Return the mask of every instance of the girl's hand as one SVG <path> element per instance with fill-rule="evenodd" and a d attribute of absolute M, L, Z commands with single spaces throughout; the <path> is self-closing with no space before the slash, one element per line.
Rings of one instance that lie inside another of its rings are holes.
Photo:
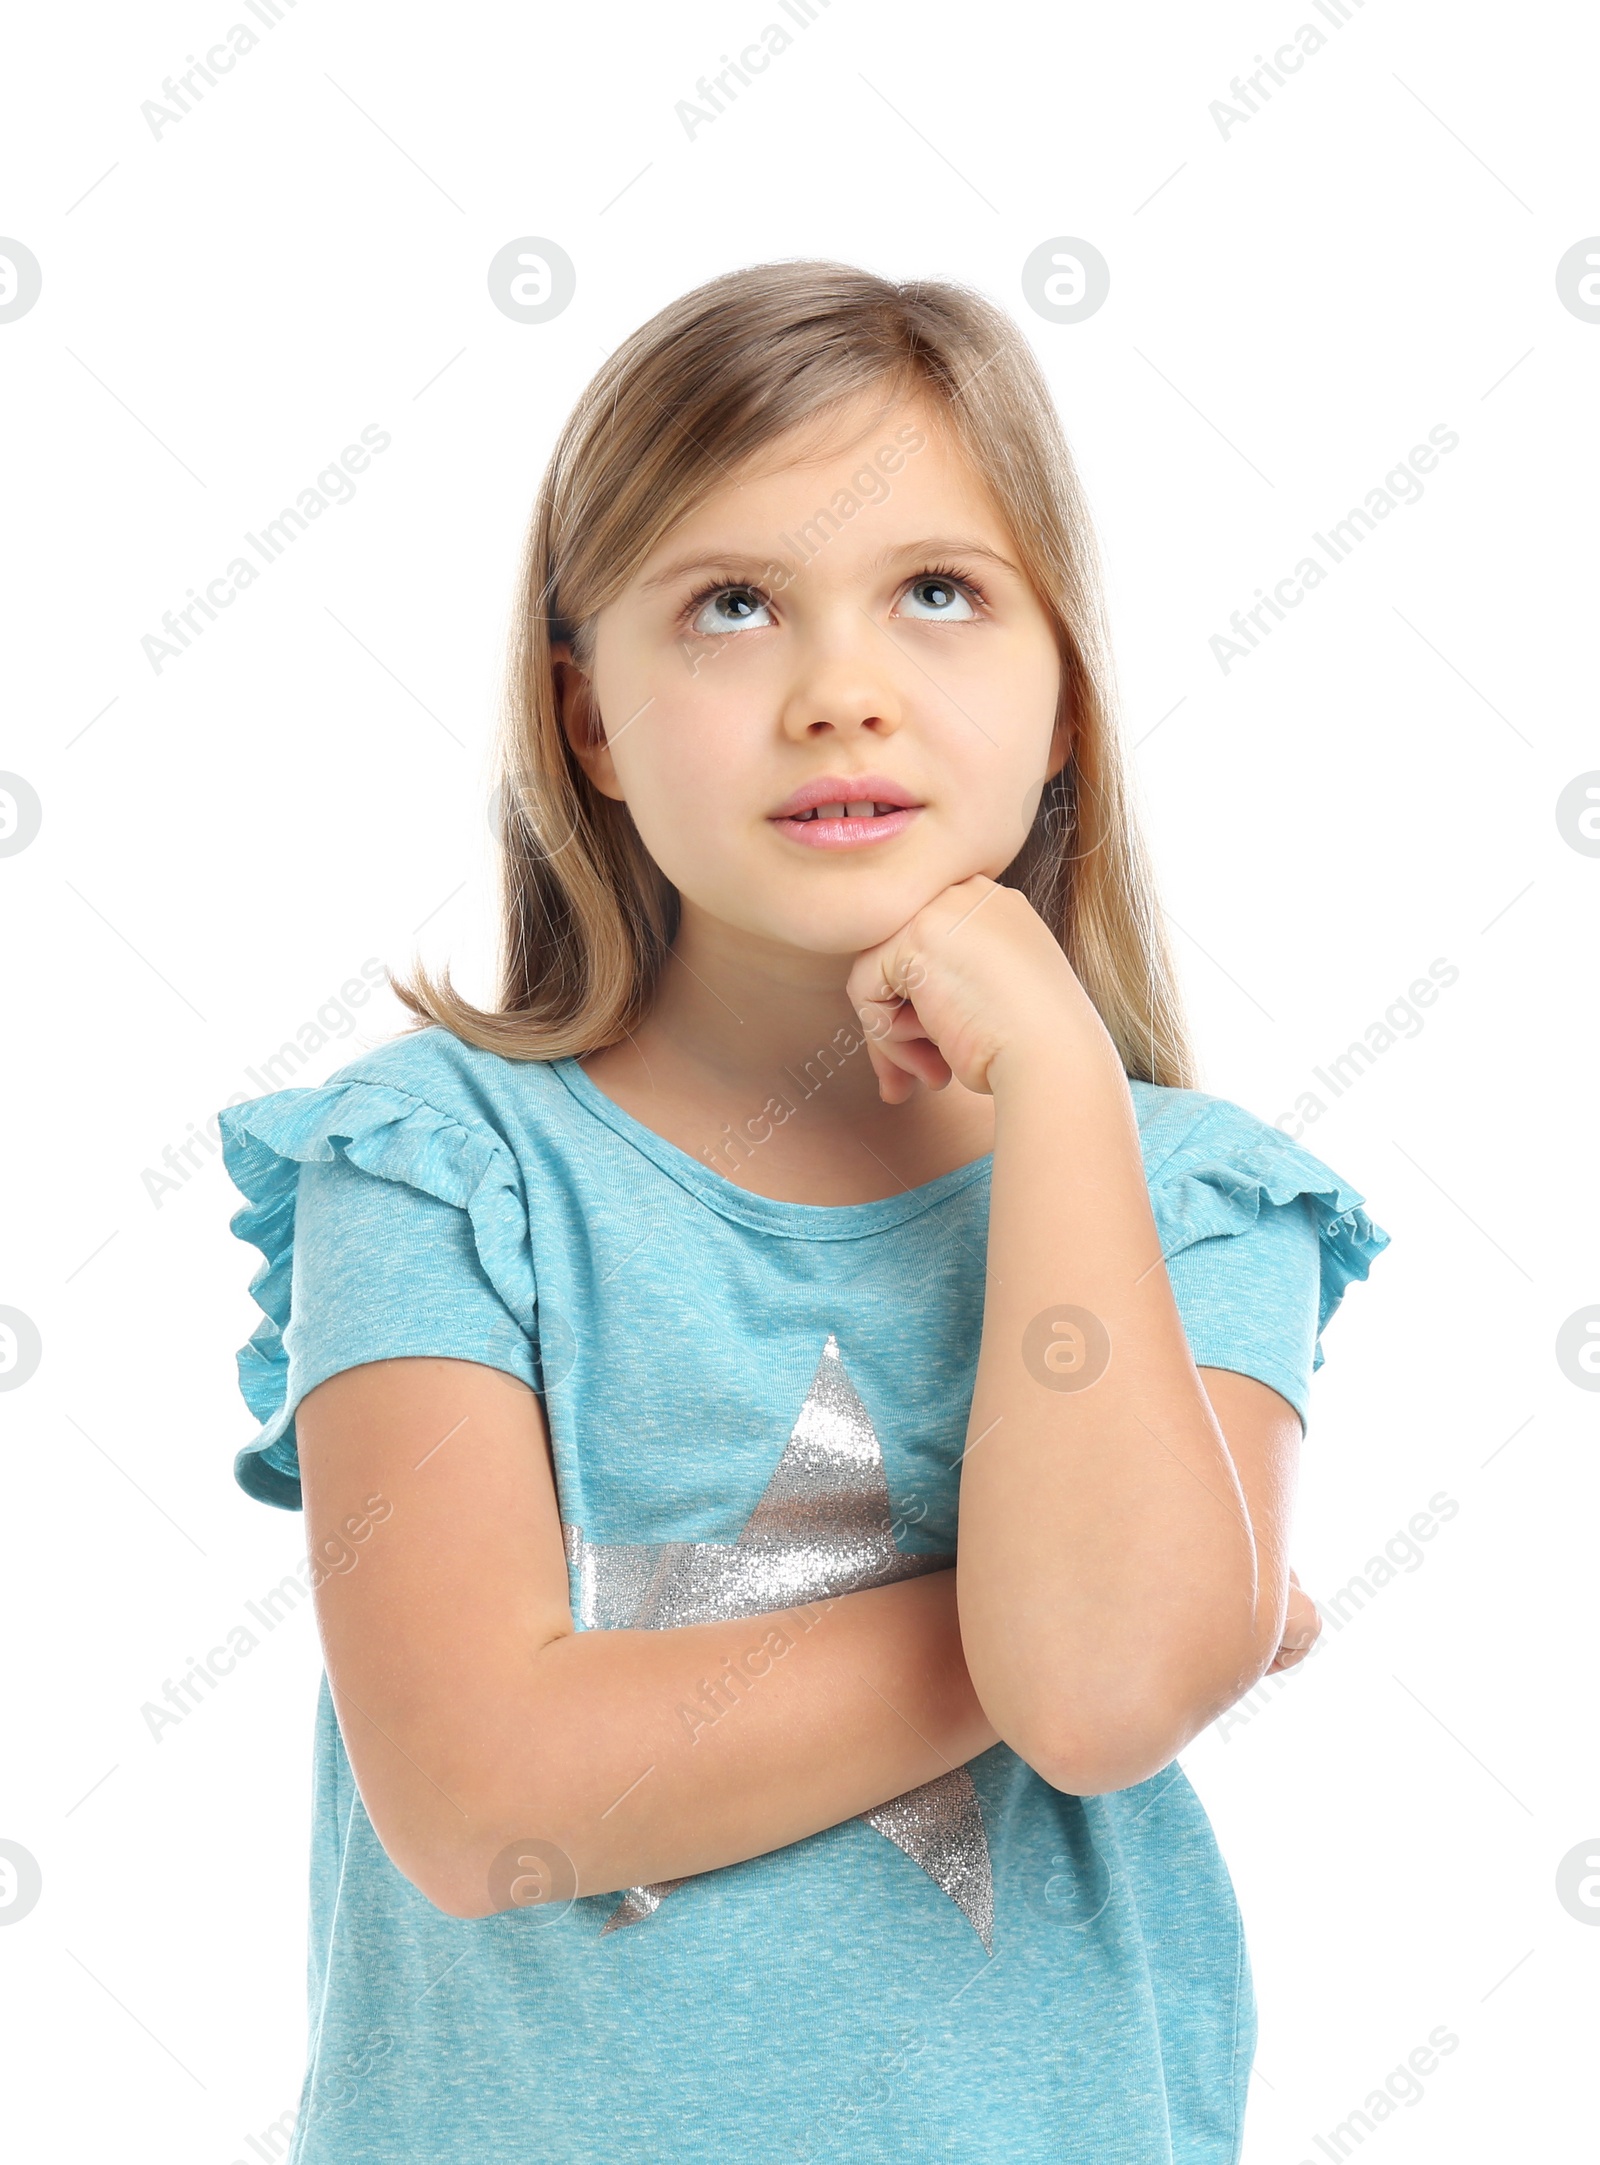
<path fill-rule="evenodd" d="M 1295 1573 L 1291 1567 L 1288 1603 L 1278 1651 L 1266 1673 L 1288 1669 L 1306 1657 L 1321 1633 L 1322 1621 L 1315 1603 L 1300 1585 Z"/>
<path fill-rule="evenodd" d="M 1123 1067 L 1111 1039 L 1057 940 L 1023 894 L 980 874 L 944 889 L 888 940 L 858 956 L 847 979 L 846 993 L 860 1016 L 883 1102 L 903 1103 L 919 1085 L 942 1090 L 953 1077 L 969 1090 L 992 1095 L 997 1063 L 1011 1064 L 1025 1048 L 1047 1045 L 1064 1052 L 1110 1058 L 1120 1076 Z"/>

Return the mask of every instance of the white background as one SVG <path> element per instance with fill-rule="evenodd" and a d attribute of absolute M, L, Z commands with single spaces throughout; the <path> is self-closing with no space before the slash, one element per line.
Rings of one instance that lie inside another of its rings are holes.
<path fill-rule="evenodd" d="M 1262 2015 L 1247 2165 L 1296 2165 L 1440 2024 L 1460 2043 L 1360 2152 L 1400 2160 L 1570 2156 L 1586 2113 L 1599 1937 L 1556 1899 L 1557 1864 L 1599 1831 L 1592 1678 L 1595 1398 L 1557 1368 L 1557 1328 L 1600 1295 L 1594 1240 L 1594 860 L 1561 839 L 1556 798 L 1600 761 L 1594 683 L 1595 326 L 1560 305 L 1554 266 L 1600 223 L 1594 164 L 1595 23 L 1583 11 L 1367 1 L 1337 33 L 1305 4 L 1107 9 L 1056 20 L 1008 9 L 835 0 L 729 111 L 688 139 L 673 103 L 780 14 L 775 1 L 597 11 L 300 2 L 189 114 L 154 137 L 139 108 L 246 12 L 216 4 L 13 16 L 0 224 L 43 264 L 40 303 L 1 331 L 7 710 L 0 760 L 43 800 L 38 840 L 0 865 L 9 1029 L 1 1299 L 37 1324 L 44 1360 L 4 1408 L 7 1743 L 0 1832 L 40 1860 L 42 1901 L 0 1939 L 7 2101 L 25 2155 L 223 2165 L 279 2150 L 302 2075 L 309 1748 L 318 1654 L 308 1605 L 157 1744 L 139 1712 L 303 1555 L 303 1522 L 245 1499 L 230 1464 L 255 1427 L 234 1386 L 256 1257 L 227 1228 L 239 1200 L 213 1153 L 155 1199 L 146 1179 L 370 958 L 449 960 L 467 992 L 487 998 L 494 927 L 484 781 L 516 558 L 537 478 L 559 422 L 603 355 L 659 305 L 728 266 L 803 254 L 972 283 L 1016 315 L 1050 377 L 1103 534 L 1132 758 L 1210 1089 L 1273 1120 L 1439 956 L 1460 977 L 1305 1136 L 1393 1238 L 1327 1331 L 1291 1555 L 1326 1600 L 1442 1489 L 1460 1510 L 1298 1673 L 1186 1752 L 1243 1904 Z M 358 487 L 159 675 L 139 643 L 372 422 L 393 436 Z M 1440 422 L 1460 447 L 1290 618 L 1224 674 L 1207 643 Z M 518 326 L 489 303 L 488 259 L 526 234 L 557 239 L 577 264 L 576 300 L 552 323 Z M 1047 323 L 1022 298 L 1021 263 L 1054 235 L 1087 237 L 1111 264 L 1110 300 L 1084 324 Z M 1308 20 L 1328 44 L 1226 138 L 1207 108 Z M 314 1083 L 406 1020 L 386 994 L 295 1079 Z"/>

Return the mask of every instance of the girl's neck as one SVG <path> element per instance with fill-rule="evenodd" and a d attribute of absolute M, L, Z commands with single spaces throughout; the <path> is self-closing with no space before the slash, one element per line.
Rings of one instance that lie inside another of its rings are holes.
<path fill-rule="evenodd" d="M 900 1193 L 982 1156 L 992 1147 L 993 1101 L 952 1084 L 939 1094 L 920 1089 L 902 1106 L 883 1105 L 857 1017 L 844 991 L 853 957 L 808 953 L 697 918 L 685 924 L 663 971 L 653 1009 L 630 1037 L 581 1061 L 591 1080 L 634 1118 L 747 1191 L 797 1203 L 848 1204 Z"/>

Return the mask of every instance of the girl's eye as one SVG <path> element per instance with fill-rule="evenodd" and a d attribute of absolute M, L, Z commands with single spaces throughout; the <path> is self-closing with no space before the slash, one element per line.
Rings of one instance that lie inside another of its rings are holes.
<path fill-rule="evenodd" d="M 964 587 L 952 578 L 941 575 L 923 575 L 913 582 L 901 604 L 901 611 L 921 621 L 965 621 L 974 618 L 976 612 Z M 907 603 L 915 604 L 908 612 Z"/>
<path fill-rule="evenodd" d="M 741 586 L 719 588 L 705 598 L 693 617 L 691 629 L 703 635 L 716 635 L 751 627 L 764 628 L 771 622 L 766 603 L 755 589 Z"/>

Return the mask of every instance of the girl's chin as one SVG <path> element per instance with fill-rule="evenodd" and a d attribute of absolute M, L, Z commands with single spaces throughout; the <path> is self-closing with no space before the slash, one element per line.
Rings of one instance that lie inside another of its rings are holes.
<path fill-rule="evenodd" d="M 970 863 L 947 864 L 871 863 L 867 854 L 802 858 L 776 874 L 770 862 L 752 864 L 715 894 L 694 891 L 698 881 L 678 885 L 687 913 L 732 932 L 807 954 L 853 956 L 889 940 L 940 892 L 987 869 Z M 792 859 L 800 857 L 791 843 L 784 852 Z"/>
<path fill-rule="evenodd" d="M 802 904 L 791 911 L 776 913 L 760 927 L 765 937 L 805 953 L 852 957 L 891 940 L 947 882 L 927 892 L 920 887 L 871 898 L 853 898 L 852 905 L 822 910 Z"/>

